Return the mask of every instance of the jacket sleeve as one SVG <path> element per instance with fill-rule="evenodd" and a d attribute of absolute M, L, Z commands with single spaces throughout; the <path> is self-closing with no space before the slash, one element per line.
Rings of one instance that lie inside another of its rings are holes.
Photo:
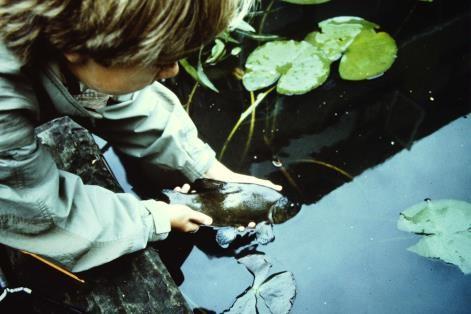
<path fill-rule="evenodd" d="M 180 103 L 176 95 L 159 83 L 156 82 L 142 90 L 133 94 L 130 100 L 107 106 L 99 111 L 103 118 L 96 120 L 97 132 L 112 144 L 114 148 L 129 156 L 139 158 L 141 163 L 150 165 L 147 169 L 152 172 L 153 166 L 178 170 L 192 181 L 203 176 L 215 160 L 215 152 L 199 138 L 196 127 Z"/>
<path fill-rule="evenodd" d="M 161 209 L 166 205 L 153 201 L 142 201 L 130 194 L 122 193 L 118 194 L 97 186 L 86 185 L 75 175 L 58 169 L 49 153 L 37 140 L 34 135 L 34 122 L 38 106 L 30 83 L 20 72 L 18 62 L 0 49 L 0 242 L 6 245 L 36 253 L 57 261 L 74 271 L 81 271 L 107 262 L 124 254 L 144 248 L 148 241 L 155 240 L 166 236 L 170 229 L 169 219 Z"/>

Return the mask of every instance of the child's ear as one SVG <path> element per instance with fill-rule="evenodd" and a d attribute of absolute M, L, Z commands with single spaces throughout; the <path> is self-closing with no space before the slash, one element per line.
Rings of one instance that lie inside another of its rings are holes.
<path fill-rule="evenodd" d="M 75 52 L 65 52 L 64 55 L 65 59 L 69 62 L 75 64 L 82 63 L 86 60 L 85 56 Z"/>

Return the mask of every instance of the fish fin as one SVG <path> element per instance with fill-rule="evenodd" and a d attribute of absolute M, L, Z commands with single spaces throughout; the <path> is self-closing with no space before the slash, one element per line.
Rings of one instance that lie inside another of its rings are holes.
<path fill-rule="evenodd" d="M 226 248 L 233 242 L 236 237 L 238 233 L 236 229 L 232 227 L 222 227 L 217 230 L 216 237 L 216 241 L 221 248 Z"/>
<path fill-rule="evenodd" d="M 164 189 L 162 190 L 157 192 L 157 193 L 154 197 L 155 200 L 162 201 L 168 203 L 170 203 L 170 196 L 176 191 L 168 189 Z"/>
<path fill-rule="evenodd" d="M 271 242 L 275 239 L 275 236 L 273 230 L 273 225 L 267 222 L 262 222 L 256 225 L 255 232 L 256 238 L 259 244 L 265 245 Z"/>
<path fill-rule="evenodd" d="M 240 183 L 236 183 L 226 182 L 210 179 L 202 178 L 203 179 L 198 179 L 194 181 L 192 187 L 195 191 L 200 193 L 203 192 L 216 192 L 219 194 L 226 194 L 237 193 L 241 192 Z"/>
<path fill-rule="evenodd" d="M 201 178 L 195 180 L 192 185 L 192 189 L 196 190 L 197 192 L 208 191 L 219 190 L 220 188 L 224 186 L 225 182 L 211 179 Z"/>

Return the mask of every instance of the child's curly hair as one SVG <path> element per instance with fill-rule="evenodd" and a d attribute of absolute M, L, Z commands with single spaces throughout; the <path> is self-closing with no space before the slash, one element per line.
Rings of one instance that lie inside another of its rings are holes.
<path fill-rule="evenodd" d="M 0 36 L 6 45 L 24 64 L 28 64 L 52 49 L 59 52 L 73 52 L 82 54 L 105 66 L 122 65 L 150 65 L 173 62 L 206 43 L 227 27 L 236 18 L 250 7 L 254 0 L 82 0 L 0 0 Z"/>

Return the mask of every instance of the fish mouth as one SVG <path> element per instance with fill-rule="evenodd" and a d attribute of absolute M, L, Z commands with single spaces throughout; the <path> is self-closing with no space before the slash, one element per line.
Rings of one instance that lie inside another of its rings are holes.
<path fill-rule="evenodd" d="M 292 218 L 300 212 L 301 204 L 297 202 L 292 202 L 285 198 L 280 198 L 270 209 L 268 215 L 268 219 L 270 223 L 279 224 L 284 222 Z"/>

